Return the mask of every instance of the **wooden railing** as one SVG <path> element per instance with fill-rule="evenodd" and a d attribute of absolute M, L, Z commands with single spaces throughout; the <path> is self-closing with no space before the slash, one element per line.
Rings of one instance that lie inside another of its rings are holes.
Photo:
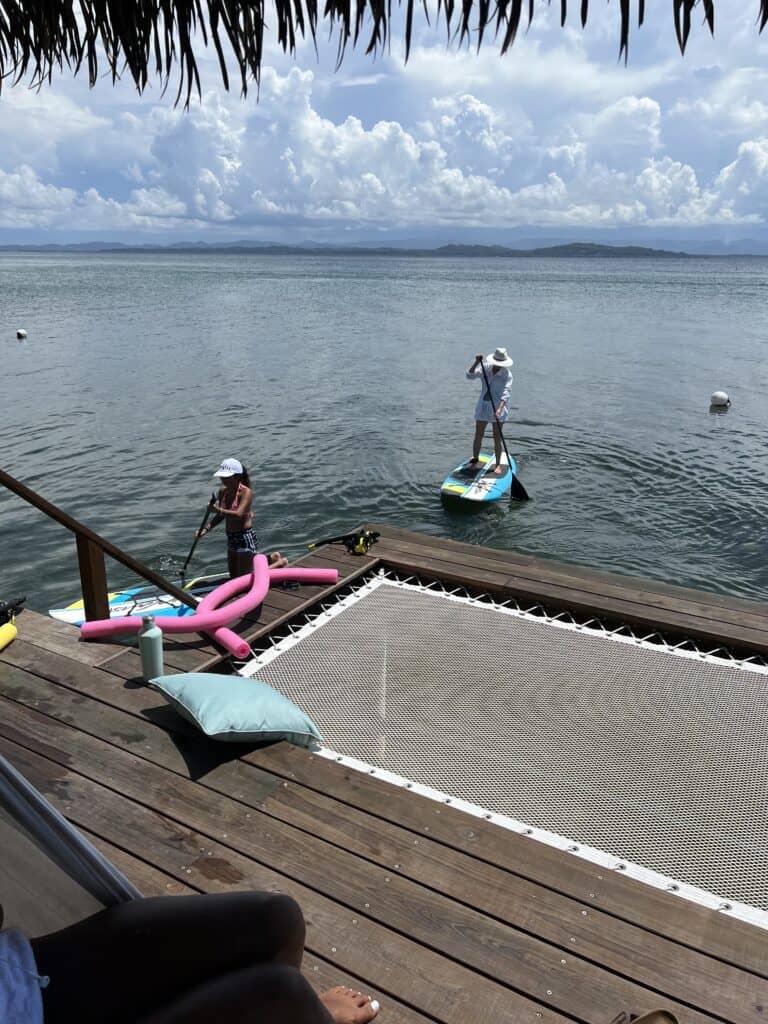
<path fill-rule="evenodd" d="M 191 595 L 90 529 L 4 471 L 0 469 L 0 483 L 73 533 L 75 537 L 85 614 L 85 620 L 109 619 L 108 593 L 104 555 L 108 555 L 133 572 L 190 607 L 196 607 L 196 601 Z"/>

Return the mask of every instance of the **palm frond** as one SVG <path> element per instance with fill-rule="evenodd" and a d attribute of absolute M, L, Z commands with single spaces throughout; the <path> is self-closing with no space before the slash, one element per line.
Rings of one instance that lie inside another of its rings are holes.
<path fill-rule="evenodd" d="M 175 74 L 178 78 L 177 103 L 183 96 L 186 103 L 200 88 L 198 61 L 200 47 L 214 47 L 224 88 L 230 89 L 229 66 L 237 67 L 242 93 L 259 81 L 267 19 L 264 0 L 0 0 L 0 85 L 27 80 L 33 87 L 46 84 L 57 70 L 68 68 L 76 75 L 85 65 L 91 86 L 105 70 L 115 80 L 127 74 L 141 93 L 154 73 L 165 88 Z M 437 20 L 444 19 L 448 33 L 463 44 L 476 37 L 478 48 L 487 43 L 488 29 L 500 40 L 501 52 L 506 53 L 516 39 L 527 6 L 525 21 L 529 27 L 535 17 L 535 0 L 457 0 L 436 0 Z M 366 52 L 375 54 L 386 46 L 392 18 L 392 0 L 325 0 L 322 15 L 337 39 L 339 65 L 350 42 L 354 47 L 367 30 Z M 318 0 L 274 0 L 276 39 L 286 53 L 295 53 L 298 39 L 308 37 L 315 41 L 319 17 Z M 695 9 L 700 4 L 705 25 L 714 34 L 715 0 L 671 0 L 673 27 L 681 52 L 685 53 Z M 614 0 L 619 19 L 619 55 L 628 58 L 632 0 Z M 405 54 L 407 60 L 412 44 L 416 0 L 397 0 L 405 9 Z M 768 0 L 758 0 L 758 28 L 761 32 L 768 22 Z M 586 26 L 590 0 L 580 0 L 580 23 Z M 645 21 L 645 0 L 636 0 L 638 26 Z M 566 25 L 568 0 L 559 0 L 560 25 Z M 421 0 L 429 21 L 429 0 Z"/>

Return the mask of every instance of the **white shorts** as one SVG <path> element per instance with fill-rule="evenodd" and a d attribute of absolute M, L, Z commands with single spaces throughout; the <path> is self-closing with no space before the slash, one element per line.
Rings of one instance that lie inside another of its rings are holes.
<path fill-rule="evenodd" d="M 40 976 L 37 972 L 33 950 L 27 938 L 17 929 L 0 930 L 0 1020 L 5 1024 L 43 1024 L 43 1010 L 41 988 L 46 987 L 49 979 Z"/>

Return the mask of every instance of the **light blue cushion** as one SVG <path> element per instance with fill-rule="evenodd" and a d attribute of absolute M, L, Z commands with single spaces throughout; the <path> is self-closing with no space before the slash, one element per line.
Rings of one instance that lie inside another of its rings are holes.
<path fill-rule="evenodd" d="M 207 735 L 215 739 L 232 742 L 261 742 L 285 740 L 300 746 L 308 747 L 318 745 L 322 738 L 313 722 L 301 709 L 268 684 L 256 679 L 210 673 L 183 673 L 153 678 L 150 685 L 159 690 L 179 713 L 201 729 Z"/>

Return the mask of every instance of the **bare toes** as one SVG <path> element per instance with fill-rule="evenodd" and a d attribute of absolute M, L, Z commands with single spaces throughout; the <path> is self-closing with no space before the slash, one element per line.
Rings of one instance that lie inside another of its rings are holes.
<path fill-rule="evenodd" d="M 380 1008 L 379 1003 L 368 996 L 346 986 L 338 986 L 322 994 L 320 998 L 336 1024 L 366 1024 L 377 1016 Z"/>

